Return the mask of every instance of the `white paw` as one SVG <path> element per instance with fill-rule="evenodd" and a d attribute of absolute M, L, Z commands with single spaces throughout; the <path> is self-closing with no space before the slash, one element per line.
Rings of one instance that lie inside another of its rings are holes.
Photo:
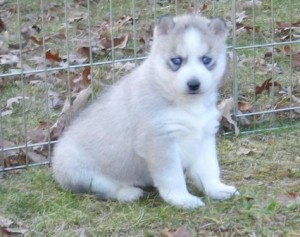
<path fill-rule="evenodd" d="M 118 190 L 117 195 L 117 200 L 121 202 L 131 202 L 136 200 L 142 197 L 143 195 L 143 190 L 139 188 L 135 187 L 122 187 L 122 188 Z"/>
<path fill-rule="evenodd" d="M 221 200 L 225 200 L 233 196 L 234 195 L 239 195 L 239 193 L 235 187 L 233 186 L 226 185 L 222 183 L 213 183 L 215 184 L 211 184 L 210 187 L 206 187 L 205 191 L 208 196 L 214 199 Z"/>
<path fill-rule="evenodd" d="M 197 208 L 205 205 L 199 197 L 192 195 L 188 193 L 183 194 L 181 193 L 172 193 L 174 194 L 169 193 L 168 195 L 162 195 L 162 198 L 168 203 L 175 206 L 180 208 L 187 209 Z"/>

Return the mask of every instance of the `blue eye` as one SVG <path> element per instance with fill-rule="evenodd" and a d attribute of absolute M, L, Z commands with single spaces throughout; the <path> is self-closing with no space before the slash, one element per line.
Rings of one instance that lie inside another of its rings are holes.
<path fill-rule="evenodd" d="M 171 58 L 171 62 L 174 64 L 172 65 L 179 66 L 181 65 L 183 60 L 182 59 L 181 57 L 177 57 L 175 58 Z"/>
<path fill-rule="evenodd" d="M 204 65 L 208 65 L 212 62 L 212 58 L 205 56 L 203 56 L 202 59 L 202 61 Z"/>

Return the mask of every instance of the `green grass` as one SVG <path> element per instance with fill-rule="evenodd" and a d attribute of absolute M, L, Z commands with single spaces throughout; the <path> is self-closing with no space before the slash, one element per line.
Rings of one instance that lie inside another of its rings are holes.
<path fill-rule="evenodd" d="M 299 135 L 300 131 L 297 120 L 288 114 L 281 115 L 265 115 L 263 120 L 259 117 L 251 118 L 251 126 L 242 130 L 264 129 L 294 125 L 294 129 L 286 130 L 280 129 L 269 133 L 245 135 L 237 137 L 220 137 L 219 150 L 223 177 L 226 182 L 237 185 L 242 195 L 223 202 L 211 200 L 195 190 L 193 186 L 189 185 L 192 192 L 203 197 L 207 206 L 194 210 L 181 210 L 164 203 L 155 191 L 151 190 L 149 196 L 131 204 L 121 204 L 116 202 L 99 200 L 89 195 L 78 196 L 61 189 L 53 180 L 51 170 L 47 167 L 0 173 L 0 216 L 11 218 L 19 225 L 28 229 L 26 236 L 79 236 L 81 230 L 86 230 L 89 236 L 158 236 L 161 231 L 166 228 L 174 230 L 183 225 L 191 232 L 191 236 L 285 236 L 293 237 L 300 236 L 300 210 L 299 199 L 300 187 L 299 183 L 300 173 Z M 49 118 L 54 123 L 61 110 L 50 110 L 48 116 L 45 109 L 47 88 L 67 96 L 66 83 L 56 78 L 56 74 L 49 73 L 50 84 L 34 75 L 24 78 L 24 86 L 20 81 L 20 76 L 5 77 L 7 83 L 0 90 L 0 103 L 3 108 L 7 99 L 24 94 L 30 99 L 13 107 L 13 114 L 0 118 L 1 131 L 0 138 L 19 144 L 23 144 L 26 137 L 24 123 L 25 118 L 27 131 L 32 131 L 40 122 Z M 259 28 L 259 33 L 243 33 L 237 36 L 237 45 L 241 46 L 271 42 L 272 38 L 271 11 L 273 6 L 275 21 L 286 22 L 298 22 L 297 10 L 300 6 L 300 1 L 266 0 L 261 7 L 252 12 L 251 8 L 246 10 L 248 17 L 243 23 Z M 238 50 L 239 60 L 250 58 L 249 62 L 244 65 L 236 65 L 237 69 L 239 96 L 243 95 L 256 110 L 263 110 L 274 102 L 272 97 L 266 94 L 254 96 L 255 87 L 271 77 L 273 73 L 261 74 L 258 69 L 254 70 L 253 57 L 262 58 L 267 48 Z M 145 56 L 148 50 L 139 39 L 149 36 L 147 32 L 155 17 L 169 13 L 175 14 L 176 10 L 172 2 L 166 1 L 154 7 L 146 1 L 136 1 L 135 5 L 136 15 L 139 19 L 136 25 L 137 49 L 141 49 L 136 56 Z M 77 42 L 87 37 L 88 20 L 83 20 L 69 25 L 69 41 L 54 38 L 45 44 L 46 48 L 65 56 L 68 49 L 71 54 L 75 54 L 78 47 Z M 290 59 L 278 51 L 274 55 L 274 61 L 282 69 L 282 73 L 273 75 L 273 79 L 287 87 L 299 79 L 299 70 L 290 68 Z M 91 25 L 92 33 L 96 32 L 104 21 L 110 21 L 110 1 L 102 0 L 91 3 Z M 40 1 L 24 0 L 20 4 L 22 26 L 40 25 Z M 45 23 L 44 30 L 46 37 L 64 31 L 64 6 L 61 1 L 54 1 L 61 6 L 54 14 L 54 19 Z M 232 8 L 231 1 L 212 4 L 213 1 L 196 2 L 197 7 L 201 7 L 203 3 L 207 3 L 208 7 L 204 14 L 210 16 L 220 16 L 230 20 Z M 113 14 L 114 20 L 132 14 L 132 1 L 113 0 Z M 111 65 L 92 67 L 97 79 L 112 84 Z M 7 26 L 10 36 L 10 43 L 17 43 L 19 27 L 16 13 L 11 15 Z M 24 51 L 23 61 L 30 66 L 35 67 L 29 59 L 34 56 L 43 56 L 43 46 L 30 46 L 30 50 Z M 115 59 L 134 57 L 133 39 L 130 39 L 125 49 L 115 50 Z M 229 61 L 228 81 L 221 92 L 223 98 L 228 98 L 232 93 L 232 62 Z M 117 37 L 133 33 L 133 25 L 127 25 L 112 32 Z M 112 59 L 111 50 L 93 56 L 93 62 L 101 62 Z M 179 5 L 178 13 L 186 13 L 194 1 L 177 1 Z M 6 0 L 6 5 L 1 6 L 1 14 L 15 6 L 17 1 Z M 242 147 L 252 150 L 249 155 L 237 155 L 237 150 Z M 13 67 L 0 64 L 0 73 L 6 73 Z M 74 2 L 70 1 L 71 11 L 67 11 L 70 17 L 76 10 Z M 42 82 L 38 85 L 33 85 L 28 82 L 38 79 Z M 86 7 L 80 6 L 77 11 L 87 13 Z M 44 0 L 44 10 L 53 1 Z M 67 77 L 67 71 L 62 69 L 63 78 Z M 75 69 L 74 73 L 80 74 L 83 69 Z M 229 46 L 232 42 L 231 35 L 228 40 Z M 272 59 L 265 59 L 270 64 Z M 38 38 L 42 35 L 34 33 Z"/>
<path fill-rule="evenodd" d="M 277 132 L 234 137 L 219 137 L 219 150 L 223 179 L 227 182 L 237 186 L 242 195 L 223 202 L 211 200 L 195 190 L 192 184 L 188 184 L 192 192 L 203 197 L 206 207 L 193 210 L 182 210 L 171 206 L 162 201 L 155 190 L 150 190 L 150 194 L 141 200 L 130 204 L 123 204 L 111 201 L 96 200 L 92 195 L 79 196 L 61 189 L 54 181 L 51 175 L 51 171 L 48 167 L 38 168 L 32 168 L 25 170 L 5 173 L 0 185 L 0 215 L 10 218 L 29 230 L 25 236 L 79 236 L 79 232 L 83 229 L 87 231 L 90 236 L 158 236 L 163 229 L 167 228 L 172 230 L 184 226 L 191 232 L 191 236 L 298 236 L 300 232 L 300 203 L 299 199 L 300 189 L 299 183 L 300 161 L 298 146 L 300 141 L 299 128 L 295 130 L 282 130 Z M 251 150 L 249 155 L 237 155 L 237 151 L 241 146 Z"/>
<path fill-rule="evenodd" d="M 166 14 L 185 13 L 195 9 L 201 9 L 204 3 L 208 5 L 203 14 L 209 16 L 219 16 L 225 18 L 230 24 L 232 12 L 231 0 L 227 2 L 197 1 L 178 1 L 177 11 L 174 2 L 163 1 L 155 5 L 146 1 L 130 1 L 114 0 L 110 7 L 110 1 L 103 0 L 90 2 L 90 18 L 84 18 L 78 22 L 72 20 L 68 26 L 68 40 L 52 37 L 59 33 L 66 34 L 65 23 L 65 5 L 60 1 L 54 1 L 59 6 L 53 9 L 53 1 L 46 0 L 42 4 L 38 1 L 25 0 L 21 2 L 19 8 L 16 8 L 17 3 L 11 0 L 7 0 L 0 15 L 1 19 L 6 19 L 6 13 L 13 9 L 20 9 L 20 16 L 21 26 L 31 28 L 34 24 L 44 30 L 39 32 L 32 30 L 32 35 L 38 38 L 42 37 L 42 33 L 51 38 L 45 45 L 46 50 L 51 49 L 52 52 L 59 52 L 60 56 L 67 57 L 67 48 L 70 54 L 77 54 L 77 49 L 88 42 L 88 28 L 90 19 L 91 35 L 94 44 L 100 41 L 100 32 L 110 38 L 111 32 L 115 38 L 129 34 L 129 39 L 126 48 L 114 50 L 114 54 L 109 50 L 94 55 L 92 59 L 94 63 L 115 59 L 132 58 L 135 52 L 137 56 L 146 56 L 149 49 L 148 45 L 143 45 L 142 41 L 150 37 L 149 31 L 150 25 L 154 23 L 156 17 Z M 55 73 L 49 73 L 46 78 L 31 75 L 23 79 L 25 84 L 20 83 L 20 76 L 11 76 L 5 77 L 7 84 L 1 89 L 0 104 L 3 108 L 8 98 L 23 95 L 31 97 L 26 103 L 14 106 L 12 115 L 2 118 L 3 133 L 2 138 L 21 145 L 26 137 L 25 130 L 30 131 L 39 126 L 39 121 L 50 119 L 53 124 L 56 120 L 60 110 L 47 110 L 47 90 L 53 90 L 61 94 L 63 98 L 68 96 L 66 84 L 68 77 L 67 70 L 63 69 L 60 77 Z M 278 96 L 273 97 L 268 95 L 256 97 L 254 91 L 256 85 L 260 85 L 271 77 L 285 88 L 296 84 L 299 77 L 299 70 L 290 69 L 290 58 L 275 50 L 274 61 L 281 69 L 281 73 L 265 73 L 265 68 L 261 71 L 253 66 L 254 58 L 262 58 L 266 52 L 266 48 L 238 50 L 239 62 L 244 59 L 249 59 L 247 63 L 235 65 L 237 69 L 237 84 L 239 96 L 243 95 L 252 106 L 255 111 L 270 110 L 277 102 Z M 287 3 L 277 0 L 264 1 L 261 7 L 253 9 L 239 9 L 241 3 L 237 3 L 237 12 L 245 11 L 248 17 L 244 19 L 243 24 L 258 27 L 258 34 L 252 31 L 242 33 L 237 35 L 237 45 L 242 46 L 260 43 L 267 43 L 272 41 L 272 17 L 271 10 L 273 10 L 274 22 L 298 22 L 297 14 L 293 14 L 295 10 L 300 8 L 300 2 L 294 1 Z M 24 48 L 22 58 L 24 63 L 34 68 L 39 67 L 30 60 L 35 56 L 43 57 L 43 46 L 31 42 Z M 118 75 L 114 79 L 111 65 L 93 66 L 94 81 L 101 80 L 104 84 L 109 84 L 120 77 Z M 9 38 L 7 43 L 17 43 L 19 38 L 19 22 L 17 13 L 12 13 L 8 19 L 6 25 Z M 138 20 L 135 25 L 127 24 L 123 26 L 105 30 L 100 26 L 105 22 L 109 23 L 111 15 L 115 25 L 118 19 L 124 16 L 132 16 L 133 6 Z M 67 17 L 72 19 L 76 15 L 82 14 L 89 16 L 87 7 L 75 3 L 79 1 L 71 1 L 67 9 Z M 229 59 L 228 82 L 221 92 L 223 98 L 227 98 L 232 95 L 232 63 Z M 73 69 L 69 76 L 79 78 L 83 69 Z M 0 73 L 8 73 L 12 66 L 0 65 Z M 261 127 L 261 122 L 251 118 L 253 127 Z M 45 14 L 43 29 L 41 22 L 41 6 Z M 40 81 L 39 86 L 30 84 L 32 80 Z M 269 123 L 269 127 L 273 127 L 273 121 L 268 119 L 264 122 Z M 228 39 L 228 44 L 232 45 L 232 31 Z M 8 40 L 1 34 L 0 41 Z M 272 63 L 272 59 L 265 59 L 268 64 Z M 293 123 L 293 121 L 284 120 L 284 123 Z M 136 52 L 134 48 L 134 38 L 136 43 Z M 95 94 L 99 91 L 96 85 Z M 285 118 L 289 118 L 289 114 L 285 114 Z M 24 118 L 26 123 L 24 127 Z"/>

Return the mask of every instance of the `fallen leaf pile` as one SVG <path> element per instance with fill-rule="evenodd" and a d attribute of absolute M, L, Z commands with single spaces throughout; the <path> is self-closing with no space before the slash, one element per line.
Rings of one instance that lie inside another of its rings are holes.
<path fill-rule="evenodd" d="M 289 43 L 300 39 L 300 20 L 292 22 L 287 22 L 275 20 L 274 29 L 274 36 L 271 31 L 262 30 L 260 26 L 254 22 L 252 15 L 254 10 L 259 15 L 263 7 L 262 1 L 258 0 L 254 1 L 250 0 L 237 3 L 237 11 L 235 15 L 236 29 L 235 34 L 238 40 L 248 36 L 254 37 L 255 41 L 260 39 L 264 39 L 274 37 L 274 43 L 282 43 L 275 47 L 270 46 L 262 48 L 250 49 L 255 52 L 254 56 L 249 56 L 242 51 L 238 51 L 237 71 L 245 71 L 248 73 L 249 81 L 243 81 L 238 89 L 237 101 L 233 102 L 231 98 L 226 98 L 220 101 L 219 107 L 222 117 L 221 124 L 224 130 L 233 130 L 236 135 L 239 131 L 237 127 L 250 126 L 255 126 L 259 123 L 267 122 L 273 114 L 278 118 L 300 119 L 299 101 L 300 93 L 299 89 L 300 79 L 299 75 L 300 59 L 300 47 L 296 44 Z M 233 30 L 232 20 L 227 20 L 229 27 Z M 262 113 L 279 110 L 281 112 L 271 113 Z M 233 113 L 237 113 L 237 118 L 233 117 Z M 232 57 L 231 52 L 228 53 L 230 59 Z M 254 114 L 250 116 L 246 115 Z"/>
<path fill-rule="evenodd" d="M 16 150 L 8 150 L 1 153 L 0 168 L 26 164 L 25 153 L 30 162 L 47 161 L 49 154 L 47 142 L 57 140 L 73 118 L 85 106 L 89 99 L 105 87 L 133 69 L 136 62 L 129 61 L 125 62 L 111 61 L 147 55 L 152 42 L 152 35 L 154 23 L 153 10 L 144 5 L 132 15 L 125 13 L 109 14 L 109 6 L 100 1 L 89 1 L 90 7 L 101 10 L 102 14 L 93 15 L 93 11 L 89 13 L 87 1 L 71 1 L 66 7 L 63 2 L 54 3 L 50 2 L 44 3 L 42 10 L 22 3 L 3 1 L 0 13 L 0 92 L 2 96 L 0 102 L 0 112 L 4 134 L 1 138 L 0 148 L 22 146 Z M 219 105 L 222 129 L 232 131 L 237 135 L 242 127 L 268 120 L 266 115 L 247 116 L 247 114 L 276 109 L 282 109 L 278 116 L 286 116 L 283 110 L 290 110 L 293 118 L 299 118 L 300 110 L 292 108 L 300 105 L 300 88 L 297 77 L 300 65 L 300 47 L 289 42 L 300 39 L 300 19 L 288 23 L 277 18 L 274 25 L 274 42 L 285 43 L 277 46 L 258 49 L 255 56 L 250 56 L 240 50 L 237 56 L 237 70 L 249 69 L 255 72 L 254 80 L 239 87 L 237 101 L 234 101 L 231 95 L 227 94 Z M 238 1 L 234 20 L 230 14 L 223 15 L 231 31 L 235 27 L 238 46 L 239 40 L 250 39 L 254 35 L 258 42 L 271 38 L 272 33 L 253 21 L 252 11 L 261 12 L 265 6 L 261 0 Z M 196 5 L 192 2 L 186 3 L 180 1 L 182 9 L 197 14 L 211 14 L 215 8 L 226 3 L 219 1 L 212 3 L 207 1 Z M 172 1 L 158 1 L 156 7 L 166 14 L 173 5 Z M 281 76 L 289 69 L 296 80 L 284 81 Z M 34 119 L 27 114 L 36 114 Z M 107 7 L 107 13 L 101 9 Z M 248 40 L 245 45 L 253 43 Z M 235 111 L 238 117 L 232 116 Z M 277 61 L 277 57 L 284 60 Z"/>
<path fill-rule="evenodd" d="M 28 231 L 27 229 L 22 227 L 15 223 L 11 220 L 0 215 L 0 235 L 5 237 L 6 236 L 18 236 L 22 235 L 22 236 Z"/>
<path fill-rule="evenodd" d="M 87 5 L 76 1 L 66 6 L 70 11 L 65 22 L 65 5 L 61 3 L 51 3 L 45 4 L 43 13 L 39 12 L 30 12 L 31 7 L 20 3 L 21 21 L 25 22 L 20 32 L 14 27 L 18 20 L 18 10 L 17 3 L 10 3 L 4 2 L 1 7 L 0 20 L 0 73 L 6 76 L 0 76 L 0 90 L 7 92 L 7 87 L 18 87 L 20 92 L 13 97 L 4 97 L 0 109 L 0 115 L 5 119 L 20 117 L 20 128 L 23 128 L 22 112 L 31 111 L 31 105 L 38 99 L 45 102 L 41 112 L 49 113 L 49 120 L 37 120 L 35 126 L 28 126 L 26 140 L 18 136 L 14 139 L 3 137 L 0 146 L 5 148 L 22 146 L 18 149 L 1 152 L 0 163 L 0 168 L 27 164 L 25 154 L 30 162 L 46 162 L 49 156 L 47 142 L 57 140 L 63 131 L 77 113 L 85 106 L 94 90 L 101 90 L 113 76 L 118 77 L 131 70 L 135 67 L 134 63 L 128 62 L 105 66 L 109 73 L 102 73 L 98 68 L 85 65 L 92 62 L 109 60 L 112 56 L 113 51 L 119 55 L 125 55 L 135 53 L 145 54 L 149 45 L 150 37 L 146 25 L 138 24 L 139 18 L 138 14 L 135 18 L 126 15 L 112 19 L 105 19 L 91 24 L 91 31 L 88 30 L 88 24 L 89 16 L 87 12 Z M 33 93 L 21 92 L 30 85 L 30 90 L 36 91 L 46 88 L 46 92 L 38 97 Z M 133 39 L 132 29 L 134 23 L 137 29 L 142 31 Z M 127 47 L 132 40 L 137 40 L 136 48 Z M 49 31 L 48 26 L 56 26 L 55 30 Z M 15 136 L 19 135 L 17 127 Z M 95 76 L 99 80 L 92 80 Z M 69 32 L 65 31 L 67 26 Z"/>
<path fill-rule="evenodd" d="M 165 229 L 161 232 L 159 237 L 191 237 L 191 235 L 189 231 L 184 227 L 182 227 L 178 228 L 179 229 L 173 231 L 166 228 L 167 229 Z"/>

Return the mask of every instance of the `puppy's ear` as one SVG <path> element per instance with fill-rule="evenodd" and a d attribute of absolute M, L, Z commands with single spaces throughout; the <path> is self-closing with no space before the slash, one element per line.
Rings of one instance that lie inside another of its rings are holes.
<path fill-rule="evenodd" d="M 169 15 L 165 15 L 161 17 L 160 17 L 158 21 L 158 23 L 156 27 L 156 34 L 159 35 L 166 35 L 174 28 L 175 24 L 174 19 L 173 21 L 173 16 Z"/>
<path fill-rule="evenodd" d="M 219 18 L 214 18 L 213 20 L 212 18 L 209 24 L 209 28 L 210 27 L 214 35 L 218 37 L 220 39 L 224 41 L 226 40 L 228 33 L 228 29 L 226 23 L 223 19 Z"/>

